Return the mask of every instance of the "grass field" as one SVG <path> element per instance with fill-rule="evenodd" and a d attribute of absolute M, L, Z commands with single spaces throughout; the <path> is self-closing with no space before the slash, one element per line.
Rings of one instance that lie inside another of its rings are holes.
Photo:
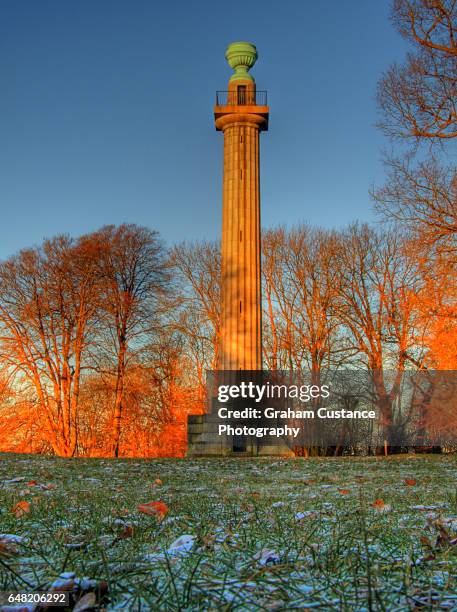
<path fill-rule="evenodd" d="M 75 460 L 0 454 L 0 589 L 26 592 L 70 589 L 75 610 L 103 609 L 154 610 L 457 610 L 457 459 L 451 456 L 406 456 L 386 458 L 278 459 L 124 460 L 81 459 Z"/>

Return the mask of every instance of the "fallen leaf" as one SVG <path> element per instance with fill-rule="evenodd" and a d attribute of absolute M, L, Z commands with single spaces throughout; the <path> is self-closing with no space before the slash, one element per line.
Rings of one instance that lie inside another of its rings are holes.
<path fill-rule="evenodd" d="M 154 484 L 159 485 L 159 486 L 163 484 L 161 479 L 159 478 L 157 478 L 154 482 Z"/>
<path fill-rule="evenodd" d="M 372 505 L 372 507 L 377 508 L 384 507 L 385 505 L 384 500 L 380 498 L 379 498 L 375 500 L 375 501 Z"/>
<path fill-rule="evenodd" d="M 130 525 L 126 525 L 117 538 L 118 540 L 123 539 L 127 539 L 132 537 L 133 535 L 133 527 Z"/>
<path fill-rule="evenodd" d="M 23 501 L 17 503 L 11 510 L 15 515 L 17 519 L 21 517 L 25 514 L 30 513 L 30 503 L 27 501 L 23 500 Z"/>
<path fill-rule="evenodd" d="M 244 511 L 245 511 L 249 513 L 253 512 L 254 509 L 254 505 L 250 503 L 244 503 L 244 502 L 240 504 L 240 508 Z"/>
<path fill-rule="evenodd" d="M 39 483 L 35 480 L 30 480 L 32 481 L 27 482 L 27 486 L 37 486 L 38 484 Z"/>
<path fill-rule="evenodd" d="M 82 612 L 90 609 L 95 607 L 96 603 L 96 596 L 94 592 L 90 592 L 86 594 L 78 601 L 73 609 L 73 612 Z"/>
<path fill-rule="evenodd" d="M 428 548 L 433 549 L 433 546 L 429 538 L 423 535 L 420 536 L 420 541 L 422 545 Z"/>
<path fill-rule="evenodd" d="M 375 502 L 371 505 L 376 511 L 380 513 L 384 513 L 391 512 L 392 508 L 390 504 L 385 504 L 383 500 L 380 498 L 375 500 Z"/>
<path fill-rule="evenodd" d="M 53 483 L 48 483 L 50 484 L 43 485 L 40 487 L 44 490 L 53 490 L 57 488 L 57 487 L 58 486 Z"/>
<path fill-rule="evenodd" d="M 348 489 L 338 489 L 338 492 L 341 494 L 346 495 L 350 493 L 351 491 Z"/>
<path fill-rule="evenodd" d="M 138 505 L 138 510 L 144 514 L 156 516 L 157 518 L 162 519 L 169 511 L 168 505 L 161 501 L 156 502 L 151 502 Z"/>
<path fill-rule="evenodd" d="M 406 478 L 404 482 L 405 482 L 405 485 L 410 486 L 415 486 L 417 483 L 418 482 L 414 479 L 410 478 Z"/>
<path fill-rule="evenodd" d="M 22 542 L 23 538 L 19 536 L 12 534 L 0 534 L 0 555 L 6 556 L 17 555 L 18 551 L 16 545 Z"/>
<path fill-rule="evenodd" d="M 55 579 L 51 585 L 49 590 L 50 592 L 67 591 L 71 591 L 75 590 L 76 586 L 76 574 L 73 572 L 63 572 Z"/>
<path fill-rule="evenodd" d="M 446 547 L 450 545 L 454 545 L 455 541 L 451 540 L 450 534 L 438 520 L 436 524 L 437 529 L 438 527 L 439 532 L 436 543 L 436 547 Z"/>

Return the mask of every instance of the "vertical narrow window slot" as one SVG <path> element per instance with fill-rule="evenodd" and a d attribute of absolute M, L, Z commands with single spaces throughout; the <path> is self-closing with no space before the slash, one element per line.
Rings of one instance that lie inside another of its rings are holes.
<path fill-rule="evenodd" d="M 239 306 L 240 310 L 240 315 L 242 311 L 242 301 L 240 300 Z"/>

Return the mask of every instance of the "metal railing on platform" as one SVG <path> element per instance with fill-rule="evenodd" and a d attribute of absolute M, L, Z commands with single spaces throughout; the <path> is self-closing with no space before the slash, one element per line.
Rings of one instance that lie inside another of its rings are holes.
<path fill-rule="evenodd" d="M 267 91 L 249 91 L 241 85 L 236 91 L 216 91 L 216 106 L 226 106 L 237 105 L 239 106 L 252 105 L 267 106 Z"/>

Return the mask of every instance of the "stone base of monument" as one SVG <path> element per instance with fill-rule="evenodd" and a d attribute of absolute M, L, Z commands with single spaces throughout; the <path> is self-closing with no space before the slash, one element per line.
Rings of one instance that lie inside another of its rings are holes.
<path fill-rule="evenodd" d="M 286 443 L 281 440 L 257 439 L 241 439 L 231 436 L 222 436 L 217 433 L 220 420 L 217 416 L 211 413 L 188 416 L 188 457 L 207 457 L 211 456 L 238 457 L 269 456 L 294 457 L 294 453 Z"/>

